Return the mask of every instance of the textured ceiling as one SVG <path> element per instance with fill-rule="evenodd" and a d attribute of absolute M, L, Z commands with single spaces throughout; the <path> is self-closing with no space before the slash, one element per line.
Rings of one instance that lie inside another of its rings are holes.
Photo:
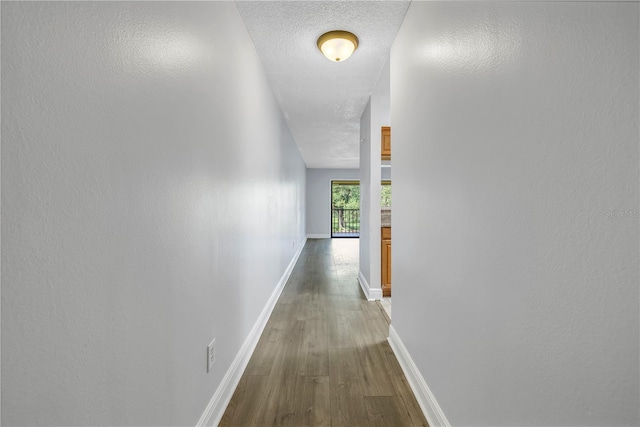
<path fill-rule="evenodd" d="M 279 103 L 308 168 L 359 168 L 359 120 L 384 64 L 388 58 L 391 46 L 409 5 L 409 1 L 236 1 L 237 6 L 264 66 Z M 341 63 L 334 63 L 325 58 L 317 48 L 316 41 L 320 35 L 331 30 L 346 30 L 358 35 L 359 47 L 351 58 Z"/>

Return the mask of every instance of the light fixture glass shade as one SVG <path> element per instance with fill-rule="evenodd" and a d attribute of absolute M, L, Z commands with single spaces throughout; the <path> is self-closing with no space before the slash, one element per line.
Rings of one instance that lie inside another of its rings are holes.
<path fill-rule="evenodd" d="M 337 31 L 330 31 L 320 36 L 317 42 L 318 47 L 329 60 L 336 62 L 341 62 L 349 58 L 358 46 L 358 38 L 353 34 L 346 31 L 339 30 Z"/>

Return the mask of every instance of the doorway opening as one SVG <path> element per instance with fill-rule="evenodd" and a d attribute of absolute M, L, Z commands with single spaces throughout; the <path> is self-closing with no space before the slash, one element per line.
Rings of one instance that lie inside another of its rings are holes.
<path fill-rule="evenodd" d="M 352 181 L 331 181 L 331 238 L 358 238 L 360 233 L 360 183 L 357 179 Z"/>
<path fill-rule="evenodd" d="M 381 282 L 383 297 L 379 302 L 386 315 L 389 320 L 391 319 L 391 271 L 392 265 L 391 242 L 391 180 L 382 180 L 381 183 L 381 235 L 382 239 L 381 250 Z"/>

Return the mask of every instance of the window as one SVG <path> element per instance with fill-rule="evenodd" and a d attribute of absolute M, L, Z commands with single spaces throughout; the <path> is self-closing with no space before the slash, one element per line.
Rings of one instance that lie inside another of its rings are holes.
<path fill-rule="evenodd" d="M 331 181 L 331 237 L 359 237 L 360 223 L 360 185 L 359 181 Z"/>
<path fill-rule="evenodd" d="M 384 180 L 382 181 L 381 190 L 381 202 L 380 206 L 383 207 L 391 207 L 391 181 L 389 180 Z"/>

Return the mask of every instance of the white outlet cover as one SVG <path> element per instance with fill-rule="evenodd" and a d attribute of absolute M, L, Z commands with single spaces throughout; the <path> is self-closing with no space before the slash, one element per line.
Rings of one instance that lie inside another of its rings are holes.
<path fill-rule="evenodd" d="M 215 349 L 215 339 L 213 339 L 207 348 L 207 372 L 209 372 L 212 368 L 215 362 L 215 356 L 216 358 Z"/>

